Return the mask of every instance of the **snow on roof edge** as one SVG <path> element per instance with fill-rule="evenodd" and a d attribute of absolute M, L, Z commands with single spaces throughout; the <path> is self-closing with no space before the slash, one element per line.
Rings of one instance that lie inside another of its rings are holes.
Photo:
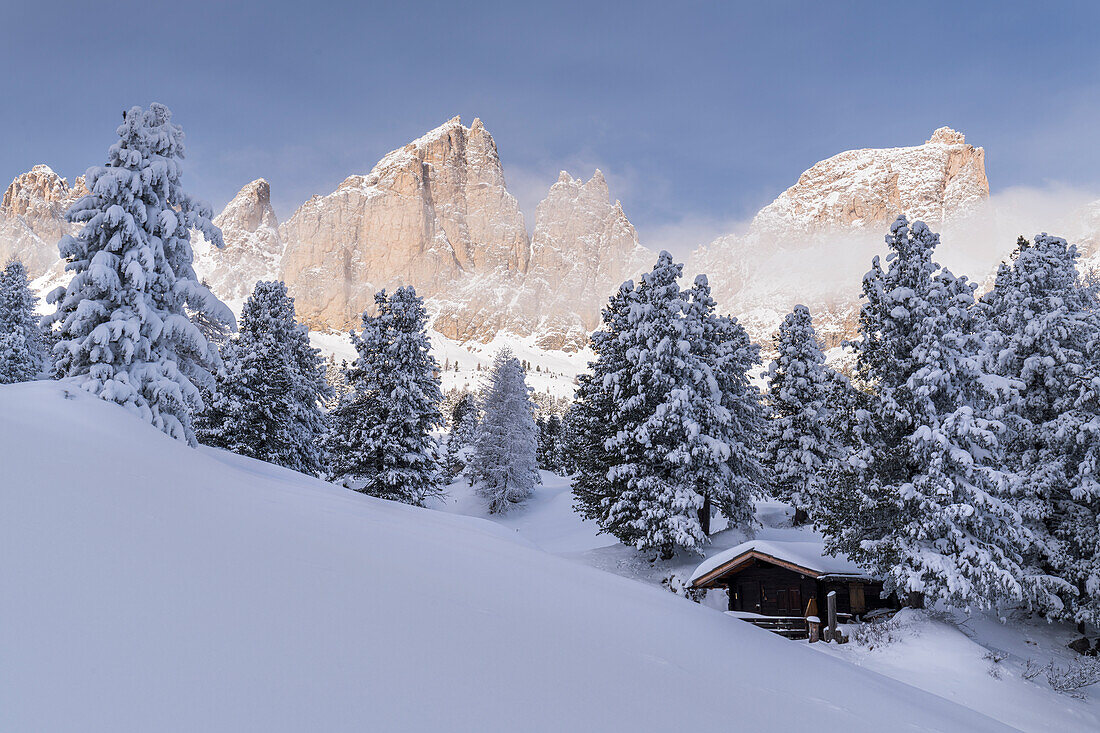
<path fill-rule="evenodd" d="M 692 574 L 690 582 L 694 583 L 699 579 L 732 560 L 751 551 L 768 555 L 817 572 L 824 576 L 832 576 L 872 578 L 867 572 L 844 555 L 834 557 L 825 554 L 822 541 L 798 541 L 750 540 L 716 554 L 702 562 Z"/>

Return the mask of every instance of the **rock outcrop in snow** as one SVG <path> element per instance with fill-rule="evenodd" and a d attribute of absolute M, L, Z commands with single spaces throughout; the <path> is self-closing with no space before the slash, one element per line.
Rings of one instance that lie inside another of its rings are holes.
<path fill-rule="evenodd" d="M 922 145 L 900 148 L 851 150 L 829 158 L 806 170 L 795 184 L 757 214 L 744 236 L 726 235 L 694 252 L 688 270 L 708 273 L 716 299 L 723 309 L 738 314 L 757 340 L 767 340 L 787 311 L 800 302 L 812 307 L 817 328 L 829 346 L 854 333 L 861 276 L 870 266 L 871 256 L 880 251 L 886 228 L 899 214 L 924 221 L 937 229 L 976 213 L 990 193 L 984 167 L 984 150 L 966 143 L 963 134 L 942 126 Z"/>
<path fill-rule="evenodd" d="M 39 278 L 59 262 L 58 242 L 63 235 L 73 232 L 74 227 L 65 220 L 64 213 L 75 200 L 87 193 L 83 177 L 76 178 L 72 187 L 47 165 L 36 165 L 29 171 L 15 178 L 5 192 L 0 207 L 0 263 L 15 258 L 22 260 L 31 278 Z"/>
<path fill-rule="evenodd" d="M 198 275 L 207 282 L 219 297 L 228 301 L 242 301 L 250 295 L 257 281 L 280 279 L 280 262 L 284 248 L 278 229 L 279 223 L 270 202 L 270 184 L 262 178 L 248 183 L 213 221 L 222 230 L 225 247 L 219 251 L 203 240 L 195 242 L 195 268 Z"/>

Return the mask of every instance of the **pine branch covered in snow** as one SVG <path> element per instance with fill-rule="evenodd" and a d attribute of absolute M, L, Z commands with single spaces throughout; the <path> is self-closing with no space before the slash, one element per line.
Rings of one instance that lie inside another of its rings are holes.
<path fill-rule="evenodd" d="M 78 200 L 67 212 L 68 221 L 84 224 L 78 235 L 63 237 L 58 246 L 73 277 L 69 285 L 56 289 L 47 299 L 57 307 L 50 321 L 59 327 L 60 339 L 55 348 L 57 374 L 106 400 L 118 402 L 173 437 L 195 445 L 191 413 L 203 407 L 199 388 L 213 386 L 212 371 L 220 366 L 219 354 L 187 316 L 187 308 L 208 312 L 219 320 L 233 322 L 229 310 L 198 282 L 192 266 L 191 231 L 197 230 L 216 246 L 222 246 L 221 233 L 211 221 L 211 208 L 184 192 L 180 184 L 183 134 L 167 107 L 154 103 L 148 109 L 130 108 L 117 130 L 120 140 L 109 148 L 107 165 L 88 169 L 85 182 L 91 193 Z"/>

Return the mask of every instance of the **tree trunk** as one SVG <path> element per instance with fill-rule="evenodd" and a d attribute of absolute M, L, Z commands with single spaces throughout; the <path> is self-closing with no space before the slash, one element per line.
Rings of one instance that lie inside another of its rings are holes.
<path fill-rule="evenodd" d="M 710 535 L 711 513 L 711 500 L 709 495 L 705 495 L 703 506 L 698 512 L 698 519 L 703 533 L 706 537 Z"/>
<path fill-rule="evenodd" d="M 792 522 L 793 526 L 798 527 L 804 525 L 809 519 L 807 512 L 803 509 L 800 508 L 795 510 L 795 513 Z"/>
<path fill-rule="evenodd" d="M 924 594 L 917 591 L 911 591 L 908 595 L 908 599 L 907 606 L 916 609 L 923 609 L 925 606 Z"/>

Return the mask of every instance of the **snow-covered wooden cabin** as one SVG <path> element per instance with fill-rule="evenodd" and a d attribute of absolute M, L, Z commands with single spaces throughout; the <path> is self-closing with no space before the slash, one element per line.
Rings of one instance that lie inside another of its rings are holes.
<path fill-rule="evenodd" d="M 837 613 L 845 617 L 859 616 L 879 608 L 896 608 L 896 598 L 880 599 L 883 584 L 844 556 L 834 557 L 824 554 L 822 543 L 809 541 L 749 541 L 719 553 L 709 558 L 698 567 L 691 578 L 692 587 L 701 589 L 724 588 L 728 590 L 730 611 L 749 616 L 755 615 L 798 619 L 810 615 L 824 615 L 827 593 L 836 591 Z M 818 613 L 807 613 L 812 598 Z"/>

